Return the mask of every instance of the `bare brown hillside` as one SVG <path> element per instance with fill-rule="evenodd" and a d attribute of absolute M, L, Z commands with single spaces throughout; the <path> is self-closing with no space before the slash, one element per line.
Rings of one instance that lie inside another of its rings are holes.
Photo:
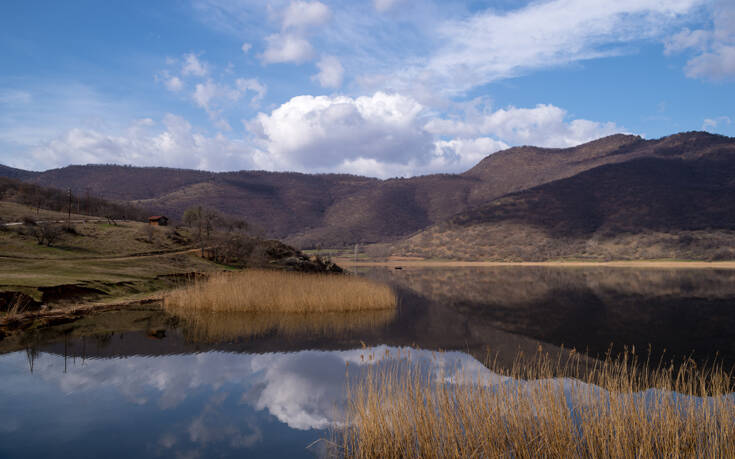
<path fill-rule="evenodd" d="M 554 253 L 576 252 L 581 240 L 576 235 L 588 226 L 607 231 L 611 227 L 596 223 L 600 217 L 580 211 L 603 212 L 605 220 L 636 226 L 642 222 L 629 212 L 610 219 L 606 212 L 617 212 L 621 207 L 599 206 L 586 187 L 599 188 L 595 180 L 602 179 L 620 186 L 607 188 L 610 199 L 634 184 L 643 198 L 631 201 L 629 194 L 624 199 L 642 215 L 652 203 L 645 198 L 648 185 L 664 193 L 657 166 L 624 166 L 642 159 L 678 159 L 687 163 L 724 152 L 726 157 L 718 163 L 704 161 L 701 171 L 728 163 L 735 139 L 698 132 L 678 134 L 655 140 L 620 134 L 607 137 L 572 148 L 558 149 L 531 147 L 516 147 L 490 155 L 464 174 L 445 174 L 386 180 L 339 174 L 310 174 L 245 171 L 221 173 L 163 168 L 142 168 L 104 165 L 74 166 L 25 175 L 23 180 L 60 188 L 71 187 L 75 193 L 86 193 L 117 200 L 131 200 L 155 212 L 178 218 L 191 205 L 206 205 L 226 214 L 243 218 L 270 236 L 282 238 L 301 248 L 343 246 L 357 243 L 394 242 L 407 238 L 411 243 L 402 245 L 401 253 L 435 253 L 427 247 L 419 251 L 428 235 L 445 234 L 451 224 L 457 236 L 471 245 L 488 238 L 489 221 L 460 222 L 455 218 L 490 218 L 495 232 L 515 234 L 524 241 L 546 247 L 567 230 L 574 233 L 574 249 Z M 588 172 L 616 165 L 625 167 L 609 169 L 602 178 L 597 176 L 569 189 L 537 187 L 583 176 Z M 514 209 L 512 219 L 482 209 L 501 203 L 506 214 Z M 656 231 L 682 228 L 665 226 L 675 222 L 667 217 Z M 636 171 L 636 184 L 628 183 L 629 167 Z M 690 193 L 682 191 L 676 199 L 690 200 Z M 534 196 L 513 197 L 530 190 L 536 190 Z M 696 178 L 692 183 L 705 184 L 713 177 L 707 176 L 702 181 Z M 708 215 L 706 222 L 718 222 L 717 216 Z M 441 253 L 455 251 L 456 246 L 449 246 Z M 552 193 L 542 200 L 539 194 Z M 0 175 L 10 173 L 5 169 L 0 169 Z M 520 242 L 502 239 L 508 244 Z M 560 225 L 555 232 L 548 228 Z M 471 230 L 473 235 L 459 234 Z M 540 224 L 539 219 L 552 221 Z M 696 209 L 685 215 L 697 214 Z"/>
<path fill-rule="evenodd" d="M 480 206 L 467 210 L 396 245 L 396 252 L 402 255 L 445 258 L 512 260 L 545 260 L 559 258 L 628 259 L 652 258 L 735 259 L 735 144 L 719 144 L 699 148 L 670 150 L 665 144 L 659 146 L 658 155 L 598 167 L 567 178 L 503 196 Z M 670 155 L 660 154 L 662 149 Z"/>

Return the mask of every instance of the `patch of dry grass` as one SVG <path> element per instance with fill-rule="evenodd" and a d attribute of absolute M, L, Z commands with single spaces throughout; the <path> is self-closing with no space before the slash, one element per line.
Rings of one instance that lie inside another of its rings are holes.
<path fill-rule="evenodd" d="M 509 372 L 490 364 L 491 376 L 448 378 L 405 361 L 398 365 L 377 366 L 349 387 L 346 427 L 338 431 L 336 455 L 363 458 L 390 457 L 559 457 L 614 457 L 619 458 L 652 457 L 731 457 L 735 452 L 735 401 L 730 374 L 717 367 L 701 369 L 687 362 L 677 368 L 640 366 L 630 354 L 596 363 L 588 363 L 575 354 L 564 362 L 540 354 L 529 362 L 518 360 Z"/>
<path fill-rule="evenodd" d="M 358 277 L 343 275 L 308 274 L 268 270 L 247 270 L 242 272 L 230 273 L 219 273 L 174 291 L 165 297 L 164 304 L 169 312 L 186 311 L 240 312 L 281 312 L 294 313 L 374 311 L 396 308 L 397 302 L 395 294 L 388 286 Z"/>

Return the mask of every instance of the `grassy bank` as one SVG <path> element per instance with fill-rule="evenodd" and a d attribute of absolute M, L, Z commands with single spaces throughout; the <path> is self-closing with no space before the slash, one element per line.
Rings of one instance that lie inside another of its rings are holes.
<path fill-rule="evenodd" d="M 434 372 L 405 361 L 401 365 L 377 366 L 349 387 L 346 427 L 338 433 L 339 456 L 351 457 L 631 457 L 730 457 L 735 450 L 735 400 L 730 375 L 717 368 L 699 369 L 686 362 L 675 370 L 673 366 L 653 368 L 639 365 L 628 355 L 594 364 L 585 363 L 575 354 L 564 363 L 545 356 L 516 364 L 509 372 L 490 364 L 491 374 L 464 378 L 461 371 L 450 375 Z"/>
<path fill-rule="evenodd" d="M 172 292 L 166 296 L 164 302 L 166 309 L 172 312 L 191 311 L 236 312 L 280 312 L 297 313 L 371 311 L 395 308 L 397 303 L 396 296 L 388 286 L 357 277 L 340 275 L 307 274 L 279 271 L 247 270 L 242 272 L 228 273 L 219 273 Z"/>

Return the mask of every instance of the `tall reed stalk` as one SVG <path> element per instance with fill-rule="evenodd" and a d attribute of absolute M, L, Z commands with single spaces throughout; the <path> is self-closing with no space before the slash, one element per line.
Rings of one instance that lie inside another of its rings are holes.
<path fill-rule="evenodd" d="M 508 372 L 490 363 L 491 376 L 477 377 L 447 377 L 405 360 L 396 364 L 375 366 L 356 382 L 349 384 L 346 426 L 338 431 L 336 455 L 353 458 L 399 457 L 404 458 L 517 457 L 588 458 L 697 457 L 718 458 L 735 456 L 735 404 L 731 376 L 720 367 L 699 368 L 689 360 L 676 367 L 659 365 L 654 368 L 638 361 L 634 354 L 627 352 L 620 356 L 592 363 L 574 353 L 562 360 L 542 353 L 530 360 L 519 358 Z"/>
<path fill-rule="evenodd" d="M 254 312 L 277 312 L 300 313 L 326 312 L 369 311 L 383 310 L 395 308 L 397 304 L 396 296 L 390 287 L 359 277 L 343 275 L 309 274 L 267 270 L 247 270 L 242 272 L 232 273 L 219 273 L 204 280 L 198 280 L 167 295 L 164 299 L 165 308 L 170 311 Z"/>

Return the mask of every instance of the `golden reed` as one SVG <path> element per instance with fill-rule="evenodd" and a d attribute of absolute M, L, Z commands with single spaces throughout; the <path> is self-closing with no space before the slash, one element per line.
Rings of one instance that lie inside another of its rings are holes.
<path fill-rule="evenodd" d="M 354 276 L 342 275 L 309 274 L 267 270 L 248 270 L 234 273 L 218 273 L 204 280 L 198 280 L 193 283 L 171 292 L 164 299 L 164 307 L 171 312 L 192 311 L 274 313 L 278 312 L 297 313 L 374 311 L 396 308 L 397 303 L 395 293 L 388 286 Z"/>
<path fill-rule="evenodd" d="M 563 359 L 540 353 L 528 360 L 518 359 L 511 369 L 504 371 L 492 363 L 490 376 L 467 378 L 454 376 L 449 382 L 444 375 L 430 372 L 407 360 L 396 364 L 375 366 L 356 382 L 348 385 L 348 408 L 344 427 L 336 432 L 333 455 L 354 458 L 400 457 L 405 458 L 536 458 L 609 458 L 688 457 L 719 458 L 735 456 L 735 404 L 731 375 L 716 366 L 703 369 L 688 361 L 679 366 L 649 368 L 649 364 L 639 364 L 634 354 L 628 353 L 601 361 L 582 359 L 572 351 Z"/>
<path fill-rule="evenodd" d="M 188 311 L 174 311 L 174 314 L 183 319 L 185 325 L 184 330 L 185 337 L 192 342 L 212 342 L 233 341 L 267 335 L 272 333 L 292 337 L 301 335 L 327 337 L 331 337 L 383 327 L 392 322 L 396 315 L 396 309 L 386 309 L 373 311 L 306 313 L 259 313 Z"/>

